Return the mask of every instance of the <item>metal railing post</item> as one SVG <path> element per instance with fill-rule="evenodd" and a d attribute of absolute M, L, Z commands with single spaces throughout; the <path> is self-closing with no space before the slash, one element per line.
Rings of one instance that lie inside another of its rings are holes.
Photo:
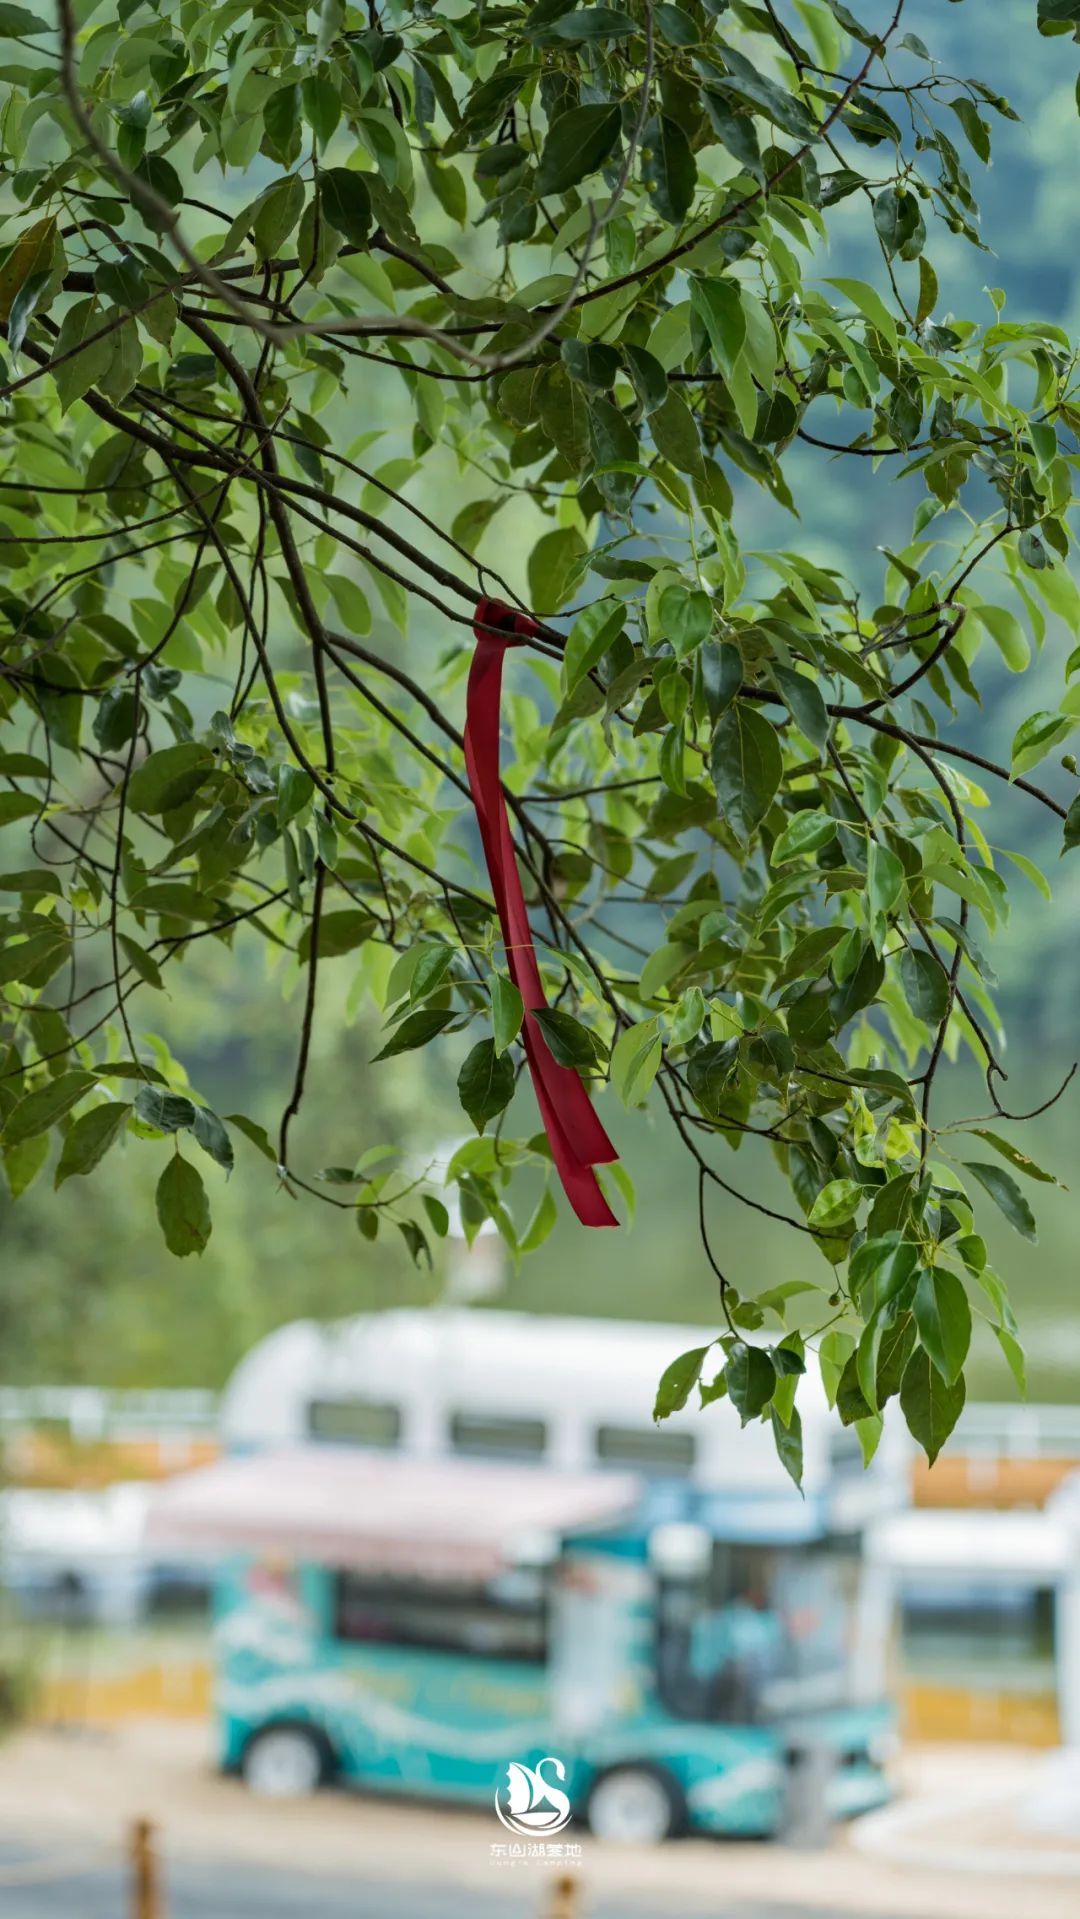
<path fill-rule="evenodd" d="M 550 1900 L 545 1909 L 544 1919 L 580 1919 L 580 1882 L 576 1875 L 569 1873 L 558 1875 L 551 1884 Z"/>
<path fill-rule="evenodd" d="M 131 1876 L 131 1919 L 166 1919 L 161 1894 L 161 1883 L 158 1857 L 154 1847 L 154 1827 L 148 1819 L 138 1819 L 132 1824 L 130 1846 Z"/>

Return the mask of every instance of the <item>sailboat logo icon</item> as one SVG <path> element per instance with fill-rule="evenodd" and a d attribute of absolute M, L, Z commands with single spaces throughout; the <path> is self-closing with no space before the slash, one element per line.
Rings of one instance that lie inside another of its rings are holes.
<path fill-rule="evenodd" d="M 544 1768 L 552 1768 L 558 1781 L 566 1780 L 566 1768 L 561 1760 L 550 1755 L 539 1760 L 533 1768 L 516 1761 L 507 1765 L 505 1782 L 498 1787 L 495 1796 L 495 1810 L 501 1822 L 508 1830 L 527 1837 L 556 1834 L 564 1829 L 571 1817 L 570 1797 L 544 1775 Z"/>

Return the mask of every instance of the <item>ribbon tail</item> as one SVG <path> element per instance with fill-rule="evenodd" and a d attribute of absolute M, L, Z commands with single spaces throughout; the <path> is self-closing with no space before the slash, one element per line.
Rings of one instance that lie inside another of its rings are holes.
<path fill-rule="evenodd" d="M 499 716 L 503 657 L 509 640 L 479 634 L 469 678 L 465 738 L 466 767 L 511 976 L 522 995 L 525 1013 L 522 1038 L 542 1120 L 559 1176 L 576 1217 L 587 1226 L 618 1225 L 592 1169 L 596 1164 L 612 1162 L 618 1157 L 576 1072 L 556 1062 L 531 1015 L 546 1004 L 527 916 L 499 775 Z"/>

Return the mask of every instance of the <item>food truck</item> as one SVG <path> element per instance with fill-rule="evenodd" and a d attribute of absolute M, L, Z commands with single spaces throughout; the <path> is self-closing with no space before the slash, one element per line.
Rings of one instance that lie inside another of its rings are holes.
<path fill-rule="evenodd" d="M 491 1805 L 514 1831 L 553 1831 L 572 1814 L 604 1839 L 654 1842 L 684 1830 L 766 1836 L 783 1825 L 792 1778 L 809 1758 L 827 1773 L 828 1812 L 841 1817 L 884 1801 L 892 1730 L 876 1611 L 862 1608 L 859 1538 L 832 1525 L 825 1488 L 802 1500 L 774 1462 L 773 1478 L 748 1469 L 746 1486 L 704 1488 L 678 1478 L 312 1443 L 238 1453 L 156 1492 L 149 1535 L 173 1552 L 217 1553 L 215 1696 L 220 1764 L 266 1796 L 296 1796 L 331 1781 L 375 1791 Z M 729 1427 L 729 1478 L 770 1434 L 739 1431 L 730 1408 L 718 1408 Z"/>

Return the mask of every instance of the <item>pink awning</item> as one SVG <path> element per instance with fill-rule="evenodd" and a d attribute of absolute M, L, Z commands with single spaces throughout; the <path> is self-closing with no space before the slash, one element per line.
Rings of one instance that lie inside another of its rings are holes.
<path fill-rule="evenodd" d="M 641 1487 L 633 1477 L 603 1473 L 564 1474 L 537 1467 L 463 1460 L 430 1460 L 319 1445 L 229 1458 L 204 1469 L 178 1476 L 154 1492 L 147 1520 L 147 1540 L 160 1550 L 207 1553 L 263 1552 L 335 1565 L 458 1580 L 488 1578 L 513 1561 L 525 1543 L 539 1535 L 561 1535 L 612 1522 L 633 1507 Z"/>

